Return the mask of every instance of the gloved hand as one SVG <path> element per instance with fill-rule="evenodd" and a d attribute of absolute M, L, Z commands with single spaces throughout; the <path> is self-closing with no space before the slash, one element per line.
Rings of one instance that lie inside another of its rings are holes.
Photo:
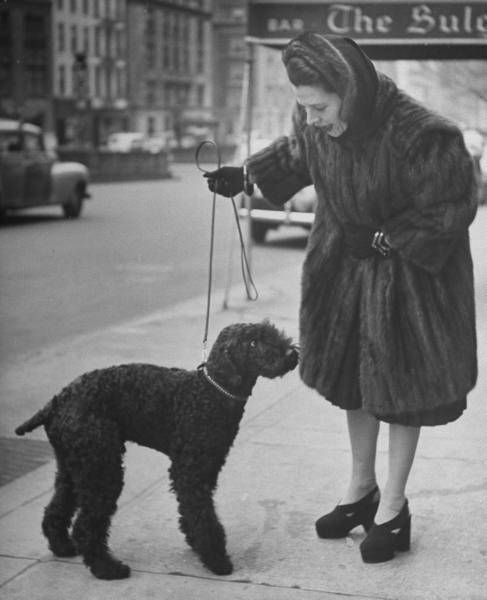
<path fill-rule="evenodd" d="M 208 179 L 208 186 L 211 191 L 226 197 L 233 197 L 244 190 L 244 171 L 243 167 L 233 167 L 225 166 L 211 172 L 207 172 L 202 175 Z"/>
<path fill-rule="evenodd" d="M 380 254 L 385 257 L 390 253 L 391 249 L 389 245 L 386 241 L 384 235 L 380 230 L 376 230 L 368 227 L 354 226 L 346 226 L 344 229 L 344 240 L 345 246 L 352 256 L 362 259 Z"/>

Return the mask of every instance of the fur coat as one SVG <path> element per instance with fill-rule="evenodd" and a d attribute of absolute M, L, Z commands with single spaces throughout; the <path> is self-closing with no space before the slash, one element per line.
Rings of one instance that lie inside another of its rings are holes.
<path fill-rule="evenodd" d="M 317 127 L 307 126 L 304 108 L 296 106 L 291 135 L 282 137 L 247 160 L 251 175 L 269 201 L 280 206 L 305 185 L 314 184 L 318 198 L 315 219 L 309 238 L 302 276 L 302 295 L 300 311 L 301 360 L 300 371 L 303 381 L 334 404 L 346 409 L 362 408 L 383 421 L 417 426 L 442 424 L 457 419 L 466 407 L 466 395 L 476 383 L 477 369 L 473 270 L 468 231 L 476 212 L 476 192 L 471 158 L 465 148 L 460 130 L 403 93 L 385 75 L 379 75 L 374 110 L 362 129 L 333 139 Z M 347 226 L 366 226 L 384 232 L 393 251 L 386 257 L 376 256 L 359 259 L 346 252 L 343 231 Z"/>

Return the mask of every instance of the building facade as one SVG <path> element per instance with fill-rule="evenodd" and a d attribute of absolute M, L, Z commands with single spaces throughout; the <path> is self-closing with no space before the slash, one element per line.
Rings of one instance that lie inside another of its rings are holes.
<path fill-rule="evenodd" d="M 51 130 L 53 125 L 52 102 L 52 71 L 51 0 L 7 0 L 0 3 L 0 116 L 24 119 Z"/>
<path fill-rule="evenodd" d="M 104 143 L 110 132 L 124 130 L 128 123 L 126 40 L 126 0 L 53 0 L 53 12 L 52 35 L 53 39 L 54 107 L 57 137 L 60 145 L 97 146 Z"/>
<path fill-rule="evenodd" d="M 215 122 L 212 109 L 211 60 L 211 0 L 187 0 L 171 1 L 149 0 L 128 0 L 127 11 L 127 38 L 128 96 L 130 107 L 130 128 L 150 136 L 166 137 L 170 134 L 178 145 L 184 145 L 187 140 L 194 140 L 197 135 L 207 136 Z"/>
<path fill-rule="evenodd" d="M 249 64 L 249 58 L 245 41 L 247 22 L 247 0 L 214 0 L 213 13 L 213 53 L 212 60 L 213 106 L 215 115 L 218 125 L 215 137 L 222 143 L 230 144 L 238 141 L 245 126 L 246 86 L 247 68 Z"/>

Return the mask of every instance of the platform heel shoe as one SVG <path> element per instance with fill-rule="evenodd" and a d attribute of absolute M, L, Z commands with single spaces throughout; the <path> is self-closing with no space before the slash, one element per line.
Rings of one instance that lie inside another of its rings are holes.
<path fill-rule="evenodd" d="M 411 519 L 407 500 L 406 500 L 399 514 L 390 521 L 378 525 L 374 523 L 369 531 L 367 536 L 360 545 L 360 551 L 364 562 L 369 563 L 376 563 L 388 561 L 394 558 L 396 551 L 406 551 L 410 549 Z"/>
<path fill-rule="evenodd" d="M 371 492 L 355 503 L 341 505 L 337 505 L 334 510 L 318 519 L 315 524 L 317 534 L 320 538 L 331 539 L 336 539 L 346 537 L 351 530 L 360 525 L 362 525 L 367 532 L 371 527 L 379 505 L 380 493 L 377 485 Z"/>

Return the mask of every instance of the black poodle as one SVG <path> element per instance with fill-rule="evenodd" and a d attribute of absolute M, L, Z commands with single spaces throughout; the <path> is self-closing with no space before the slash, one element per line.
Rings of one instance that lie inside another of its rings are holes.
<path fill-rule="evenodd" d="M 222 575 L 230 574 L 234 568 L 226 552 L 225 532 L 215 512 L 213 496 L 218 476 L 237 433 L 246 402 L 259 376 L 274 378 L 294 369 L 298 361 L 298 351 L 293 342 L 268 321 L 255 324 L 233 324 L 222 330 L 212 348 L 206 363 L 191 371 L 145 364 L 127 364 L 88 372 L 74 380 L 29 420 L 15 430 L 20 436 L 43 424 L 56 455 L 57 467 L 54 495 L 45 510 L 42 527 L 52 552 L 58 557 L 81 555 L 93 574 L 100 579 L 118 579 L 130 576 L 130 568 L 112 556 L 108 547 L 108 531 L 123 485 L 123 458 L 126 440 L 164 452 L 171 460 L 170 473 L 171 487 L 178 499 L 180 528 L 189 544 L 212 572 Z M 77 515 L 70 534 L 71 522 L 77 510 Z"/>

